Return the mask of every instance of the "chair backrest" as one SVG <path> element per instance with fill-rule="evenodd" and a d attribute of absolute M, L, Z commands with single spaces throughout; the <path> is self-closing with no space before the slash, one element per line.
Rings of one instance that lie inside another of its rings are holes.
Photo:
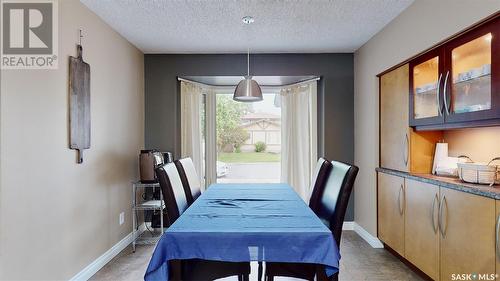
<path fill-rule="evenodd" d="M 201 184 L 197 173 L 195 167 L 191 158 L 184 158 L 179 160 L 174 161 L 175 165 L 176 166 L 186 193 L 186 197 L 189 205 L 191 205 L 201 194 Z"/>
<path fill-rule="evenodd" d="M 166 206 L 169 223 L 170 224 L 174 223 L 181 214 L 186 210 L 188 206 L 186 197 L 184 189 L 177 169 L 173 163 L 169 163 L 159 167 L 155 170 L 161 189 L 164 201 Z"/>
<path fill-rule="evenodd" d="M 319 158 L 317 162 L 313 176 L 311 185 L 312 191 L 311 196 L 309 202 L 309 207 L 314 210 L 316 209 L 319 202 L 321 198 L 322 193 L 329 175 L 331 171 L 333 166 L 331 162 L 323 158 Z"/>
<path fill-rule="evenodd" d="M 358 171 L 358 167 L 337 161 L 332 161 L 333 168 L 328 178 L 323 191 L 319 198 L 321 198 L 316 209 L 313 209 L 320 219 L 328 225 L 335 239 L 338 246 L 340 247 L 340 243 L 344 219 L 349 200 Z"/>

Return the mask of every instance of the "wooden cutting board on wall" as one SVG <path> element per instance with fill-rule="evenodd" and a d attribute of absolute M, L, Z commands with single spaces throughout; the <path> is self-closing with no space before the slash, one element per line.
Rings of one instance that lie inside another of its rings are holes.
<path fill-rule="evenodd" d="M 83 163 L 83 150 L 90 148 L 91 133 L 90 110 L 90 65 L 83 61 L 82 52 L 82 45 L 77 45 L 77 57 L 70 57 L 69 66 L 69 98 L 70 112 L 69 116 L 70 126 L 70 148 L 78 151 L 77 163 Z"/>

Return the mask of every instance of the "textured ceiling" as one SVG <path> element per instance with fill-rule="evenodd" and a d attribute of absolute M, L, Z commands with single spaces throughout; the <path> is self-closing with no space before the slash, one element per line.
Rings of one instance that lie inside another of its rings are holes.
<path fill-rule="evenodd" d="M 353 52 L 362 45 L 413 2 L 413 0 L 312 0 L 305 1 L 291 0 L 183 0 L 80 0 L 122 35 L 145 53 L 245 53 L 248 46 L 252 53 Z M 255 18 L 255 22 L 249 26 L 242 23 L 241 18 L 249 14 Z"/>

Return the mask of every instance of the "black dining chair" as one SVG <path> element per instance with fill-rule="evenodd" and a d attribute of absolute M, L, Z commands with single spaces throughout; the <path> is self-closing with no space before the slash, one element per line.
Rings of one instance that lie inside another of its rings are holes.
<path fill-rule="evenodd" d="M 319 199 L 317 204 L 313 210 L 319 218 L 327 224 L 339 249 L 340 245 L 343 223 L 350 196 L 351 195 L 355 179 L 359 170 L 356 166 L 336 161 L 331 161 L 333 167 L 324 186 L 323 190 L 319 191 Z M 267 281 L 273 281 L 275 276 L 280 276 L 298 278 L 313 281 L 316 275 L 317 280 L 324 281 L 322 280 L 334 281 L 338 280 L 338 272 L 330 277 L 326 277 L 324 266 L 320 265 L 305 263 L 290 263 L 268 262 L 266 266 L 265 276 Z"/>
<path fill-rule="evenodd" d="M 333 166 L 331 162 L 324 158 L 320 157 L 317 162 L 314 171 L 312 179 L 311 187 L 312 191 L 311 196 L 309 202 L 309 206 L 311 209 L 315 209 L 319 202 L 321 194 L 324 188 L 324 186 Z M 259 262 L 258 273 L 258 280 L 262 280 L 262 262 Z"/>
<path fill-rule="evenodd" d="M 184 158 L 179 160 L 175 160 L 174 163 L 178 171 L 183 185 L 185 190 L 188 203 L 190 206 L 201 194 L 201 184 L 192 159 L 188 157 L 189 158 Z"/>
<path fill-rule="evenodd" d="M 228 262 L 194 259 L 179 260 L 172 261 L 172 280 L 195 281 L 206 281 L 233 276 L 238 276 L 238 281 L 248 281 L 250 272 L 250 262 Z M 184 187 L 177 169 L 174 163 L 169 163 L 155 169 L 155 171 L 162 191 L 163 198 L 167 212 L 168 224 L 172 225 L 188 207 L 188 203 L 186 197 Z"/>
<path fill-rule="evenodd" d="M 188 207 L 187 197 L 180 177 L 176 167 L 173 163 L 168 163 L 164 165 L 159 167 L 155 170 L 158 181 L 160 185 L 161 190 L 165 204 L 165 207 L 167 211 L 168 225 L 173 224 L 177 219 Z"/>
<path fill-rule="evenodd" d="M 319 158 L 315 168 L 311 185 L 312 191 L 311 196 L 309 202 L 309 207 L 314 210 L 317 206 L 321 197 L 321 193 L 323 192 L 324 186 L 333 167 L 332 163 L 324 158 Z"/>

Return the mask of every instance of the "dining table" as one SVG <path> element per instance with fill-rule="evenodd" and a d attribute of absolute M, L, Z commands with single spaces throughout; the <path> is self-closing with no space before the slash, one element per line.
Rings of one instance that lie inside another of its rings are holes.
<path fill-rule="evenodd" d="M 280 183 L 249 183 L 245 184 L 227 183 L 218 183 L 210 186 L 165 232 L 157 244 L 145 274 L 144 280 L 169 280 L 169 260 L 198 259 L 233 262 L 281 262 L 308 263 L 324 265 L 326 275 L 330 276 L 338 272 L 340 253 L 331 231 L 288 184 Z"/>

